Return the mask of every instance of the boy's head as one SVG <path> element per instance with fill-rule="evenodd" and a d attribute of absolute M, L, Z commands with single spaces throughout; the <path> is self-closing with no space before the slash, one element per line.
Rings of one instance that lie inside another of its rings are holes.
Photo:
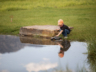
<path fill-rule="evenodd" d="M 58 26 L 62 27 L 64 23 L 62 19 L 59 19 L 58 22 Z"/>
<path fill-rule="evenodd" d="M 64 52 L 59 52 L 58 54 L 60 58 L 63 58 L 64 56 Z"/>

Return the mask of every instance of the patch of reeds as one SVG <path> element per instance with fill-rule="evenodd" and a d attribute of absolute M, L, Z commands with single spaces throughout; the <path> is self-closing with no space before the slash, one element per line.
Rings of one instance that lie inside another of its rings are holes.
<path fill-rule="evenodd" d="M 88 63 L 90 64 L 91 72 L 96 72 L 96 42 L 95 38 L 89 38 L 88 47 Z"/>

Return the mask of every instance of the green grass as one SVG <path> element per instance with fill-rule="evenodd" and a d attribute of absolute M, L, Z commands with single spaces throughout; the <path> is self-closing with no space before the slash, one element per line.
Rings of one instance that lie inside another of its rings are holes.
<path fill-rule="evenodd" d="M 74 28 L 69 36 L 69 39 L 74 40 L 86 40 L 87 35 L 88 36 L 93 37 L 96 39 L 96 28 L 95 30 L 96 24 L 96 0 L 50 0 L 52 1 L 46 0 L 0 0 L 0 30 L 0 34 L 10 34 L 15 35 L 19 34 L 19 31 L 20 27 L 24 26 L 37 25 L 57 25 L 58 18 L 59 19 L 63 19 L 65 24 L 69 26 L 75 27 Z M 12 16 L 13 14 L 13 20 L 11 23 L 11 19 L 10 16 Z"/>
<path fill-rule="evenodd" d="M 95 5 L 96 4 L 96 0 L 50 0 L 52 1 L 48 0 L 0 0 L 1 1 L 0 4 L 0 8 L 1 6 L 0 10 L 3 11 L 9 10 L 7 11 L 13 10 L 17 10 L 26 9 L 30 9 L 40 7 L 45 7 L 58 8 L 62 8 L 70 6 L 74 6 L 87 5 Z"/>
<path fill-rule="evenodd" d="M 75 27 L 69 35 L 69 39 L 72 40 L 86 41 L 89 42 L 88 49 L 88 59 L 90 64 L 93 69 L 94 67 L 94 72 L 96 69 L 96 37 L 96 0 L 0 0 L 0 34 L 6 34 L 15 35 L 19 34 L 19 31 L 20 27 L 24 26 L 37 25 L 57 25 L 58 18 L 59 19 L 63 19 L 65 24 L 69 26 Z M 12 16 L 13 14 L 13 20 L 11 23 L 11 19 L 10 16 Z"/>
<path fill-rule="evenodd" d="M 45 8 L 37 7 L 39 8 L 34 8 L 31 10 L 22 10 L 10 11 L 6 11 L 0 12 L 0 34 L 15 34 L 15 35 L 19 33 L 19 31 L 20 27 L 24 26 L 37 25 L 57 25 L 58 18 L 59 19 L 63 19 L 65 24 L 69 26 L 75 27 L 74 28 L 69 36 L 69 39 L 76 40 L 83 40 L 87 37 L 86 36 L 96 37 L 96 32 L 95 34 L 96 30 L 95 28 L 96 26 L 96 10 L 95 6 L 80 6 L 76 7 L 72 6 L 74 7 L 62 8 Z M 11 20 L 10 16 L 13 15 L 13 22 L 11 22 Z"/>

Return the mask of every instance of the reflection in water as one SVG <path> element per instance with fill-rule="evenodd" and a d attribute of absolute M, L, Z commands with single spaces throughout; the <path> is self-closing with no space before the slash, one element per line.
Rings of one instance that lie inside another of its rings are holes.
<path fill-rule="evenodd" d="M 33 44 L 46 45 L 56 45 L 56 43 L 51 41 L 52 40 L 44 38 L 40 38 L 28 37 L 20 37 L 21 44 L 22 43 L 28 43 Z"/>
<path fill-rule="evenodd" d="M 70 46 L 70 42 L 69 41 L 65 39 L 66 40 L 61 41 L 61 43 L 59 42 L 56 43 L 60 46 L 60 51 L 58 55 L 59 55 L 60 59 L 61 58 L 64 56 L 64 52 L 68 50 Z"/>
<path fill-rule="evenodd" d="M 0 54 L 0 61 L 1 59 L 1 55 L 3 54 Z M 1 64 L 1 63 L 0 62 L 0 64 Z"/>
<path fill-rule="evenodd" d="M 51 68 L 53 68 L 57 67 L 57 63 L 52 63 L 54 64 L 50 63 L 30 63 L 25 66 L 27 71 L 30 72 L 34 71 L 37 72 L 42 70 L 46 70 L 45 71 Z"/>
<path fill-rule="evenodd" d="M 0 53 L 6 53 L 15 52 L 23 48 L 25 47 L 23 46 L 29 46 L 38 47 L 42 47 L 42 45 L 38 45 L 32 44 L 34 45 L 30 44 L 27 44 L 21 43 L 19 37 L 15 36 L 7 35 L 0 35 Z"/>
<path fill-rule="evenodd" d="M 0 72 L 10 72 L 7 70 L 3 70 Z"/>
<path fill-rule="evenodd" d="M 20 42 L 19 37 L 15 36 L 7 35 L 0 35 L 0 53 L 4 53 L 9 52 L 7 53 L 11 52 L 15 52 L 23 48 L 25 45 Z"/>
<path fill-rule="evenodd" d="M 87 55 L 82 54 L 82 53 L 87 52 L 87 48 L 86 50 L 87 44 L 84 42 L 70 42 L 67 40 L 62 41 L 54 42 L 49 41 L 47 42 L 48 39 L 43 41 L 42 39 L 36 39 L 37 42 L 34 41 L 35 39 L 28 38 L 28 40 L 24 40 L 24 42 L 22 43 L 20 42 L 19 37 L 7 35 L 8 36 L 1 35 L 0 38 L 0 72 L 4 72 L 2 71 L 9 72 L 33 72 L 31 71 L 36 72 L 36 71 L 39 72 L 46 72 L 44 71 L 53 72 L 55 67 L 55 69 L 63 68 L 65 72 L 66 66 L 67 64 L 69 68 L 72 71 L 76 72 L 76 70 L 78 64 L 81 69 L 85 63 L 85 67 L 88 68 L 88 65 L 86 63 Z M 64 57 L 60 58 L 58 55 L 58 52 L 63 54 L 64 53 Z M 6 53 L 8 52 L 13 52 L 11 53 Z M 40 43 L 41 45 L 37 45 Z M 86 46 L 82 45 L 85 44 Z M 45 45 L 42 45 L 43 43 Z M 29 43 L 31 44 L 28 44 Z M 66 51 L 66 54 L 65 52 Z"/>

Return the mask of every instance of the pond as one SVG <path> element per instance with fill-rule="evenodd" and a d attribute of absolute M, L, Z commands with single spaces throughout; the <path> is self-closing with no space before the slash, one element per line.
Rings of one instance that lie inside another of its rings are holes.
<path fill-rule="evenodd" d="M 50 39 L 46 39 L 40 38 L 41 39 L 35 38 L 29 37 L 31 38 L 24 37 L 20 37 L 8 35 L 0 35 L 0 72 L 47 72 L 57 72 L 61 71 L 66 72 L 77 72 L 79 70 L 83 69 L 83 68 L 87 70 L 85 71 L 89 71 L 89 64 L 87 62 L 87 53 L 86 55 L 87 49 L 87 44 L 86 42 L 70 41 L 66 39 L 67 40 L 59 41 L 50 41 Z"/>

